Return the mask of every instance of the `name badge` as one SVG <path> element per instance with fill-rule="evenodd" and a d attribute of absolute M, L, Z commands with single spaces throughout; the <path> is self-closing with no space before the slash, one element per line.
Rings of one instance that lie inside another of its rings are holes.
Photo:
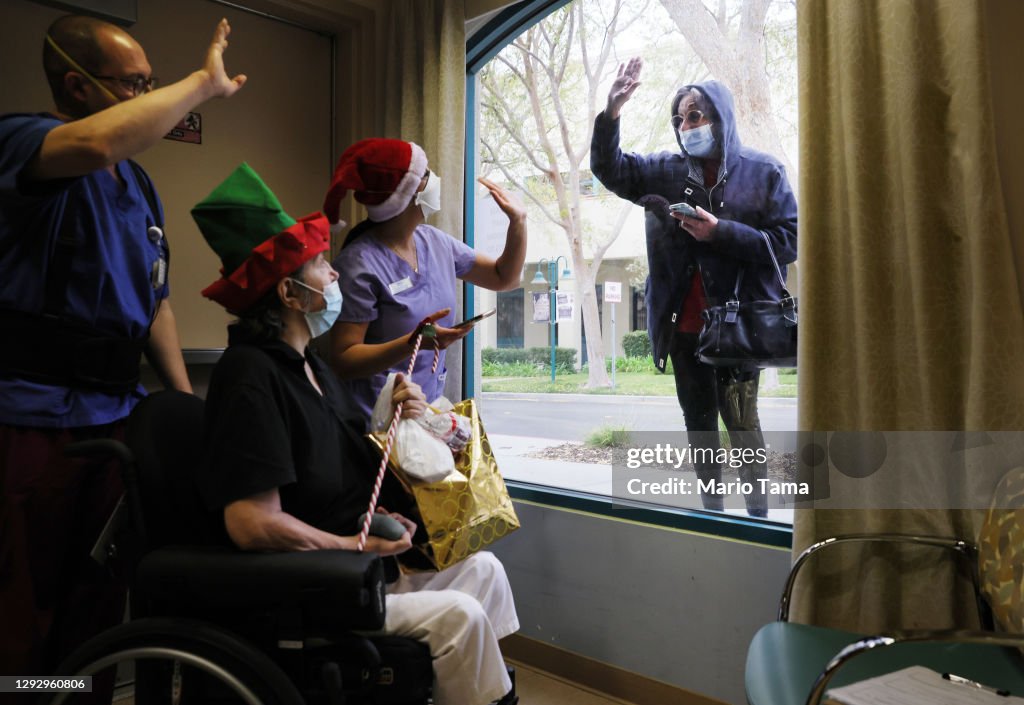
<path fill-rule="evenodd" d="M 161 256 L 153 265 L 151 272 L 151 284 L 154 290 L 162 288 L 166 284 L 167 266 L 167 261 Z"/>
<path fill-rule="evenodd" d="M 412 283 L 410 277 L 406 277 L 402 279 L 392 283 L 388 286 L 392 295 L 396 295 L 412 287 Z"/>

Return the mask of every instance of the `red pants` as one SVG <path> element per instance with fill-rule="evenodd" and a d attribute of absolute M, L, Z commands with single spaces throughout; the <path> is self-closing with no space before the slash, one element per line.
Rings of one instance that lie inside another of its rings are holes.
<path fill-rule="evenodd" d="M 124 421 L 109 425 L 74 429 L 42 429 L 0 426 L 0 675 L 51 675 L 61 660 L 88 638 L 123 621 L 126 587 L 90 559 L 89 553 L 123 490 L 119 464 L 112 460 L 96 461 L 64 457 L 62 447 L 70 442 L 92 438 L 124 438 Z"/>

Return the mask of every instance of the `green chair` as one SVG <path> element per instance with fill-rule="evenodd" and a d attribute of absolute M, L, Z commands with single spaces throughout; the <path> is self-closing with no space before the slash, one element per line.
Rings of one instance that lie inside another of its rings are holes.
<path fill-rule="evenodd" d="M 890 534 L 863 534 L 829 538 L 806 548 L 795 561 L 783 591 L 777 621 L 764 626 L 755 635 L 748 650 L 745 672 L 745 686 L 748 705 L 818 705 L 827 689 L 916 665 L 923 665 L 941 673 L 948 672 L 1005 689 L 1016 695 L 1024 695 L 1024 664 L 1018 651 L 1007 647 L 1024 648 L 1024 636 L 994 632 L 990 614 L 979 586 L 978 549 L 975 545 L 955 538 Z M 982 631 L 906 631 L 874 636 L 788 622 L 793 587 L 800 569 L 817 553 L 844 543 L 883 542 L 933 547 L 966 564 L 973 583 Z"/>

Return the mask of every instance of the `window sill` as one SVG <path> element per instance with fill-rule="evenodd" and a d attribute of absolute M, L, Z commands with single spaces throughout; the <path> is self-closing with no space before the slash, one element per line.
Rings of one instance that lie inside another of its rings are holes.
<path fill-rule="evenodd" d="M 518 481 L 509 479 L 505 482 L 512 500 L 528 502 L 548 507 L 578 512 L 712 537 L 757 544 L 780 549 L 790 549 L 792 545 L 792 526 L 774 521 L 752 518 L 736 514 L 714 512 L 697 509 L 677 509 L 574 490 L 563 489 Z"/>

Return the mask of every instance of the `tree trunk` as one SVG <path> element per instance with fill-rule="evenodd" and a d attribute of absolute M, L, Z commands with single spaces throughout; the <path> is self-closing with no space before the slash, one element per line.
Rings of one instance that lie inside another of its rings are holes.
<path fill-rule="evenodd" d="M 573 243 L 573 260 L 576 273 L 576 296 L 579 301 L 582 320 L 587 342 L 588 372 L 588 379 L 585 388 L 609 387 L 611 383 L 606 368 L 601 325 L 596 294 L 596 269 L 583 259 L 581 248 L 577 238 Z"/>

